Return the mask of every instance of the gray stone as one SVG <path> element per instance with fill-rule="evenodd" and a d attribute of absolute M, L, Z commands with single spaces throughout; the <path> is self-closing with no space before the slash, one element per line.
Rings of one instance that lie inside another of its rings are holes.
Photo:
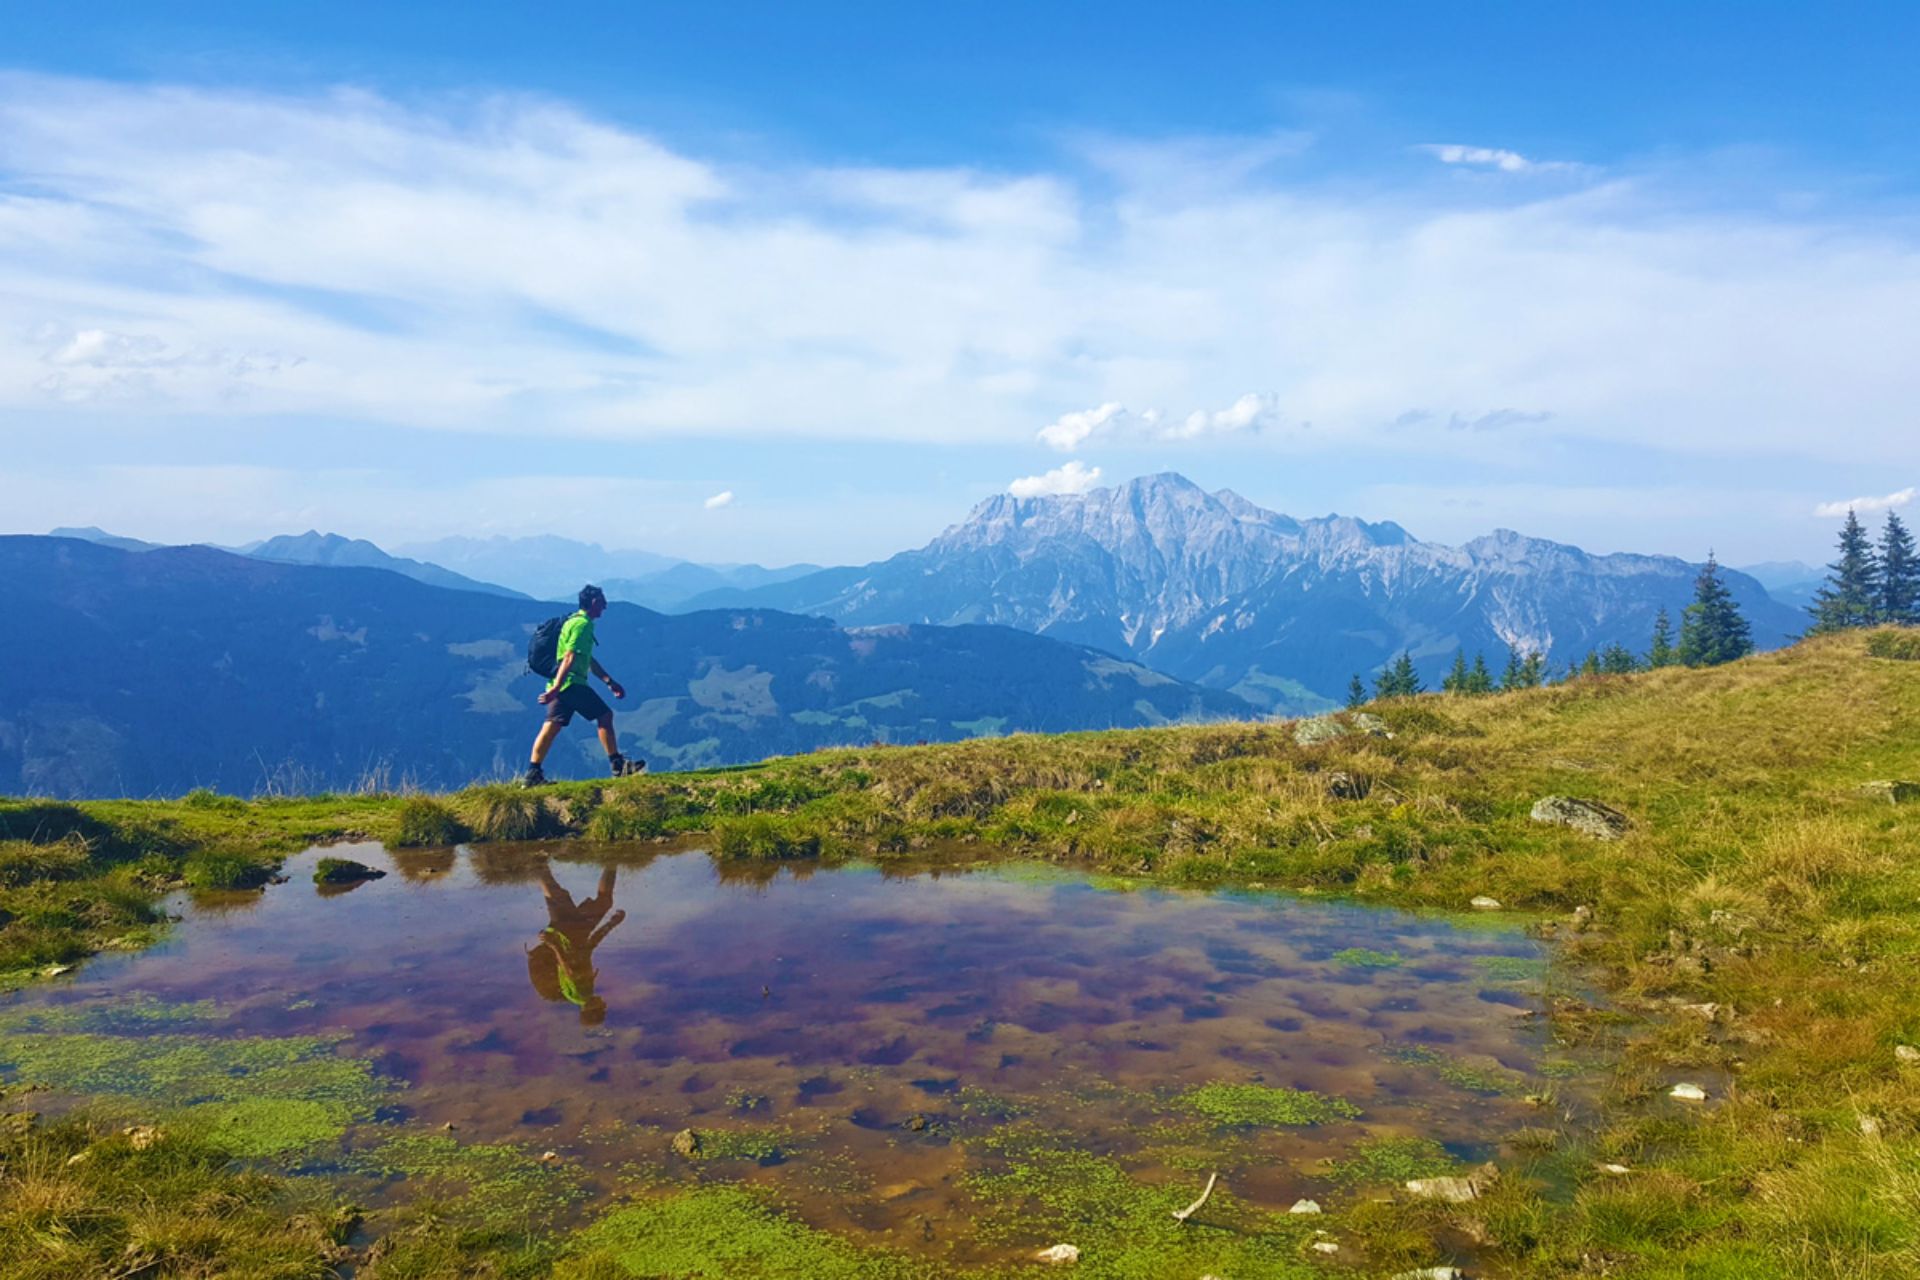
<path fill-rule="evenodd" d="M 1596 839 L 1611 840 L 1620 838 L 1632 825 L 1626 815 L 1599 802 L 1563 796 L 1549 796 L 1541 799 L 1533 806 L 1530 817 L 1536 822 L 1564 826 Z"/>
<path fill-rule="evenodd" d="M 1355 712 L 1349 717 L 1353 728 L 1368 736 L 1389 739 L 1393 737 L 1385 721 L 1377 715 L 1366 712 Z"/>
<path fill-rule="evenodd" d="M 1900 780 L 1880 780 L 1862 783 L 1859 790 L 1867 798 L 1892 804 L 1902 804 L 1920 801 L 1920 783 Z"/>
<path fill-rule="evenodd" d="M 689 1128 L 682 1130 L 675 1134 L 672 1140 L 672 1151 L 685 1158 L 691 1159 L 700 1155 L 702 1150 L 701 1141 L 697 1133 Z"/>
<path fill-rule="evenodd" d="M 1295 726 L 1293 735 L 1296 744 L 1303 746 L 1316 745 L 1345 736 L 1350 730 L 1334 716 L 1320 716 L 1300 721 Z"/>

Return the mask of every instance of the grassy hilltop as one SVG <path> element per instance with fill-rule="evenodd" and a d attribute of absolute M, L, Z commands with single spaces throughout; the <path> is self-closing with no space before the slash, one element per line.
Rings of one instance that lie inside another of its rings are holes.
<path fill-rule="evenodd" d="M 200 793 L 175 802 L 0 802 L 0 965 L 17 983 L 106 947 L 137 948 L 161 929 L 153 904 L 168 887 L 255 884 L 285 854 L 315 841 L 359 834 L 398 845 L 529 839 L 629 840 L 707 831 L 719 857 L 770 862 L 793 858 L 967 859 L 1006 852 L 1183 884 L 1246 883 L 1403 906 L 1461 909 L 1479 895 L 1526 914 L 1632 1018 L 1598 1126 L 1532 1138 L 1483 1198 L 1457 1205 L 1359 1203 L 1330 1217 L 1372 1248 L 1367 1275 L 1430 1258 L 1432 1239 L 1479 1240 L 1485 1271 L 1513 1275 L 1894 1277 L 1920 1275 L 1920 1055 L 1896 1052 L 1920 1040 L 1920 799 L 1862 784 L 1920 777 L 1920 647 L 1908 633 L 1827 636 L 1715 670 L 1670 669 L 1484 698 L 1424 697 L 1375 705 L 1386 736 L 1356 726 L 1316 744 L 1278 723 L 1003 738 L 932 747 L 832 750 L 743 768 L 523 791 L 489 786 L 445 796 L 328 796 L 246 802 Z M 164 1232 L 137 1186 L 176 1139 L 137 1154 L 106 1138 L 101 1159 L 62 1163 L 97 1140 L 80 1128 L 12 1126 L 0 1158 L 0 1269 L 9 1274 L 113 1274 L 113 1251 Z M 228 1172 L 224 1153 L 180 1139 L 167 1175 L 182 1180 L 179 1201 L 229 1204 L 194 1247 L 286 1259 L 142 1274 L 325 1274 L 346 1228 L 273 1178 Z M 504 1274 L 647 1275 L 601 1236 L 530 1253 L 473 1235 L 388 1246 L 361 1275 L 453 1275 L 487 1263 Z M 1629 817 L 1624 837 L 1606 841 L 1530 820 L 1533 804 L 1549 794 L 1601 801 Z M 1551 1012 L 1557 1034 L 1576 1041 L 1611 1016 L 1566 998 Z M 1709 1103 L 1687 1111 L 1664 1101 L 1666 1086 L 1680 1078 L 1713 1081 Z M 34 1250 L 58 1237 L 69 1269 L 33 1269 Z"/>

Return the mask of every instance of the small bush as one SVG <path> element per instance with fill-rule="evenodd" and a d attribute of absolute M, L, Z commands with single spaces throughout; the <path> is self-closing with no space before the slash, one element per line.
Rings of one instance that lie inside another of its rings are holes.
<path fill-rule="evenodd" d="M 1907 661 L 1920 661 L 1920 628 L 1911 627 L 1891 628 L 1877 629 L 1867 636 L 1867 652 L 1872 656 L 1880 658 Z"/>
<path fill-rule="evenodd" d="M 453 845 L 465 838 L 466 830 L 452 811 L 437 799 L 416 794 L 405 799 L 399 809 L 393 843 L 400 847 Z"/>
<path fill-rule="evenodd" d="M 79 836 L 70 835 L 49 843 L 36 843 L 25 841 L 0 841 L 0 886 L 14 887 L 36 881 L 70 879 L 85 875 L 90 868 L 90 848 Z"/>
<path fill-rule="evenodd" d="M 821 850 L 821 835 L 812 825 L 766 815 L 756 815 L 747 817 L 723 819 L 714 824 L 713 833 L 717 852 L 723 857 L 765 860 L 816 856 Z"/>
<path fill-rule="evenodd" d="M 475 788 L 466 795 L 465 823 L 474 839 L 482 841 L 519 841 L 535 839 L 550 833 L 555 825 L 538 794 L 506 783 Z"/>
<path fill-rule="evenodd" d="M 181 797 L 181 803 L 191 808 L 208 811 L 229 812 L 243 811 L 247 808 L 246 802 L 237 797 L 222 795 L 207 788 L 198 788 Z"/>
<path fill-rule="evenodd" d="M 183 878 L 189 887 L 200 889 L 240 889 L 260 887 L 272 876 L 272 868 L 236 851 L 204 848 L 189 855 L 183 869 Z"/>

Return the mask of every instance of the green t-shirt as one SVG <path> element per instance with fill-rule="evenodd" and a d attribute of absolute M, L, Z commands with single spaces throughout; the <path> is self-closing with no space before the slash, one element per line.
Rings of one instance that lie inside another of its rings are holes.
<path fill-rule="evenodd" d="M 582 611 L 572 615 L 563 623 L 556 649 L 556 663 L 565 661 L 567 655 L 572 652 L 576 658 L 566 674 L 566 680 L 559 687 L 588 684 L 591 673 L 595 636 L 592 620 Z"/>

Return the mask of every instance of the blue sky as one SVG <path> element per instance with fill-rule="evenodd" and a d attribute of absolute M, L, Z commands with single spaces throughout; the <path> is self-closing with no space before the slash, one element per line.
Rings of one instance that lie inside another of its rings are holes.
<path fill-rule="evenodd" d="M 1588 546 L 1749 560 L 1826 555 L 1837 500 L 1901 501 L 1919 480 L 1920 219 L 1911 136 L 1920 9 L 1911 6 L 889 5 L 648 6 L 97 5 L 12 15 L 0 41 L 0 410 L 8 529 L 88 522 L 147 537 L 234 540 L 317 525 L 394 544 L 447 533 L 554 532 L 710 559 L 857 561 L 920 542 L 997 490 L 1054 491 L 1170 468 L 1296 515 L 1346 511 L 1454 542 L 1503 525 Z"/>

